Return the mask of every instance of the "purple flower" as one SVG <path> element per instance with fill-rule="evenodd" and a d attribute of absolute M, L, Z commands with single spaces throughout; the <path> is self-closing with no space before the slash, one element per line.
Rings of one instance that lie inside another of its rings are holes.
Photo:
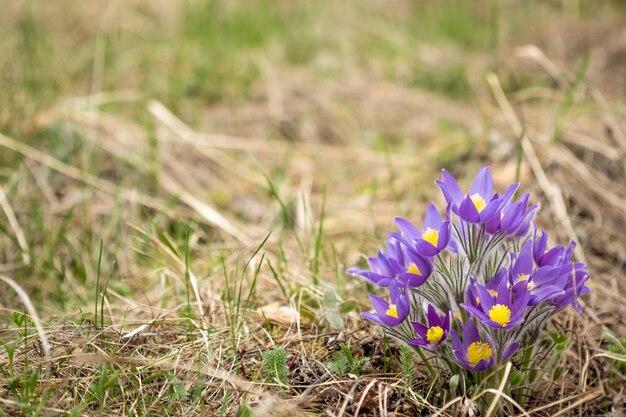
<path fill-rule="evenodd" d="M 500 216 L 495 216 L 488 220 L 485 224 L 487 232 L 492 234 L 501 233 L 522 237 L 527 234 L 535 212 L 539 207 L 538 203 L 528 207 L 530 194 L 526 193 L 518 201 L 514 202 L 510 200 L 503 205 Z"/>
<path fill-rule="evenodd" d="M 518 187 L 519 183 L 512 184 L 501 197 L 493 193 L 493 183 L 489 167 L 483 167 L 478 173 L 470 189 L 469 194 L 464 194 L 458 184 L 454 177 L 445 170 L 442 173 L 442 181 L 436 182 L 451 208 L 461 219 L 471 223 L 484 223 L 500 213 L 503 207 L 511 198 Z"/>
<path fill-rule="evenodd" d="M 467 288 L 465 294 L 465 303 L 475 308 L 479 309 L 480 297 L 477 292 L 476 287 L 477 284 L 474 278 L 470 277 L 470 284 Z M 501 281 L 505 275 L 505 271 L 501 270 L 498 274 L 488 281 L 484 286 L 490 295 L 495 298 L 498 293 L 497 291 Z"/>
<path fill-rule="evenodd" d="M 458 333 L 455 329 L 451 329 L 451 337 L 454 355 L 464 368 L 474 371 L 483 371 L 491 367 L 494 362 L 494 349 L 493 345 L 488 337 L 481 339 L 479 332 L 472 319 L 468 319 L 463 329 L 463 340 L 461 341 Z"/>
<path fill-rule="evenodd" d="M 402 287 L 406 285 L 413 288 L 423 285 L 432 271 L 432 263 L 428 260 L 418 254 L 416 250 L 401 244 L 397 237 L 392 235 L 388 238 L 386 252 L 379 251 L 377 257 L 368 259 L 372 271 L 370 271 L 353 268 L 348 269 L 348 273 L 362 277 L 380 286 L 387 286 L 394 285 Z"/>
<path fill-rule="evenodd" d="M 427 314 L 428 326 L 415 322 L 410 322 L 419 337 L 410 341 L 409 343 L 426 347 L 433 350 L 439 346 L 447 338 L 450 327 L 450 312 L 446 313 L 444 317 L 440 317 L 433 306 L 429 303 L 427 310 Z"/>
<path fill-rule="evenodd" d="M 530 293 L 526 291 L 515 293 L 509 288 L 505 271 L 501 270 L 493 279 L 498 283 L 496 291 L 488 289 L 488 288 L 473 281 L 472 284 L 474 292 L 478 298 L 475 303 L 463 303 L 459 305 L 464 308 L 483 323 L 491 327 L 502 329 L 509 329 L 518 325 L 524 320 L 523 315 L 528 304 Z"/>
<path fill-rule="evenodd" d="M 583 263 L 578 262 L 570 267 L 570 272 L 568 276 L 567 282 L 563 289 L 563 294 L 548 301 L 548 303 L 553 304 L 557 309 L 571 304 L 577 310 L 579 314 L 582 313 L 582 306 L 578 300 L 581 295 L 592 291 L 585 284 L 589 278 L 589 274 L 587 270 L 587 266 Z"/>
<path fill-rule="evenodd" d="M 451 249 L 454 251 L 456 247 L 451 239 L 450 210 L 449 205 L 447 210 L 445 219 L 442 219 L 434 204 L 430 203 L 427 208 L 423 231 L 421 231 L 408 220 L 398 217 L 394 220 L 404 237 L 405 235 L 408 242 L 414 242 L 417 252 L 421 255 L 427 257 L 431 257 L 435 256 L 445 249 L 450 244 L 452 245 Z"/>
<path fill-rule="evenodd" d="M 408 315 L 410 311 L 409 291 L 407 287 L 403 291 L 395 286 L 389 286 L 391 303 L 380 297 L 370 294 L 369 296 L 373 305 L 375 312 L 366 312 L 361 314 L 361 317 L 368 319 L 380 325 L 395 327 L 402 323 Z"/>
<path fill-rule="evenodd" d="M 567 282 L 568 274 L 568 268 L 546 265 L 535 269 L 532 255 L 533 241 L 529 239 L 522 247 L 517 258 L 511 253 L 511 265 L 509 269 L 509 281 L 515 293 L 528 291 L 531 295 L 528 304 L 533 305 L 545 300 L 559 296 L 563 294 L 563 289 Z"/>

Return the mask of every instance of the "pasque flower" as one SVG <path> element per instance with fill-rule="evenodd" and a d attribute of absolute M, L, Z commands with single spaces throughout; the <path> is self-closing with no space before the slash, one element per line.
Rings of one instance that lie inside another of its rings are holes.
<path fill-rule="evenodd" d="M 493 193 L 493 181 L 489 167 L 483 167 L 477 175 L 472 185 L 468 194 L 463 193 L 455 178 L 444 169 L 442 173 L 442 180 L 436 182 L 454 213 L 458 215 L 461 219 L 470 223 L 484 223 L 499 214 L 504 205 L 509 201 L 517 189 L 518 183 L 511 184 L 502 196 Z"/>
<path fill-rule="evenodd" d="M 491 290 L 473 280 L 470 285 L 477 297 L 474 303 L 463 303 L 460 305 L 484 324 L 494 328 L 505 329 L 509 329 L 518 325 L 524 320 L 523 315 L 530 299 L 530 294 L 527 290 L 514 293 L 509 286 L 505 270 L 500 270 L 496 276 L 491 279 L 491 281 L 496 281 L 497 285 L 496 290 Z"/>
<path fill-rule="evenodd" d="M 585 285 L 590 276 L 587 270 L 587 265 L 583 263 L 578 262 L 571 266 L 571 272 L 569 273 L 567 281 L 563 289 L 563 294 L 548 301 L 548 303 L 554 305 L 557 309 L 562 308 L 568 305 L 572 305 L 577 310 L 579 314 L 582 313 L 582 306 L 579 300 L 580 295 L 591 292 L 589 287 Z"/>
<path fill-rule="evenodd" d="M 427 208 L 423 231 L 420 231 L 414 224 L 407 220 L 399 217 L 395 219 L 396 224 L 406 238 L 405 243 L 408 245 L 414 244 L 418 253 L 426 257 L 431 257 L 435 256 L 452 244 L 452 250 L 457 250 L 453 240 L 451 243 L 450 206 L 446 211 L 446 216 L 443 220 L 434 204 L 430 203 Z"/>
<path fill-rule="evenodd" d="M 408 343 L 426 347 L 430 349 L 435 349 L 446 340 L 450 329 L 450 314 L 449 312 L 440 317 L 437 313 L 433 305 L 429 304 L 427 308 L 427 326 L 417 322 L 410 322 L 413 328 L 419 337 L 414 339 Z"/>
<path fill-rule="evenodd" d="M 569 268 L 564 268 L 559 265 L 547 265 L 535 268 L 532 254 L 533 240 L 528 240 L 522 247 L 518 255 L 511 254 L 511 265 L 508 272 L 509 278 L 509 282 L 512 287 L 514 292 L 528 291 L 531 295 L 528 305 L 535 305 L 542 301 L 562 295 L 568 278 Z"/>
<path fill-rule="evenodd" d="M 410 287 L 418 287 L 424 284 L 426 280 L 432 272 L 432 263 L 427 259 L 419 255 L 415 249 L 402 244 L 399 240 L 392 236 L 390 236 L 387 242 L 386 252 L 379 251 L 377 258 L 368 258 L 371 269 L 371 271 L 355 268 L 351 268 L 347 271 L 353 275 L 361 276 L 380 286 L 387 286 L 394 285 L 402 287 L 406 285 Z"/>
<path fill-rule="evenodd" d="M 540 207 L 538 204 L 528 206 L 530 194 L 526 192 L 519 200 L 514 202 L 511 200 L 507 201 L 502 207 L 500 216 L 495 216 L 488 220 L 485 224 L 486 231 L 491 234 L 504 233 L 508 235 L 523 236 L 527 234 L 536 210 Z"/>
<path fill-rule="evenodd" d="M 478 173 L 468 192 L 464 193 L 453 176 L 443 169 L 442 180 L 436 182 L 447 201 L 445 216 L 441 216 L 434 203 L 428 204 L 422 228 L 398 216 L 395 221 L 399 231 L 388 234 L 384 251 L 379 251 L 376 257 L 369 258 L 370 270 L 351 268 L 349 272 L 388 289 L 388 299 L 370 295 L 374 310 L 361 316 L 384 327 L 386 333 L 405 341 L 417 350 L 428 349 L 432 355 L 427 360 L 438 360 L 440 366 L 447 366 L 452 374 L 459 374 L 468 382 L 467 386 L 482 380 L 473 374 L 504 362 L 522 347 L 522 343 L 531 339 L 551 315 L 570 305 L 581 311 L 580 296 L 588 291 L 589 273 L 585 264 L 573 261 L 574 244 L 548 248 L 548 233 L 538 230 L 533 220 L 539 205 L 530 203 L 530 194 L 523 194 L 518 200 L 512 200 L 518 184 L 511 184 L 502 195 L 495 193 L 489 167 L 484 167 Z M 437 374 L 427 365 L 434 379 Z"/>
<path fill-rule="evenodd" d="M 454 355 L 464 368 L 474 371 L 482 371 L 491 367 L 494 363 L 495 349 L 490 339 L 486 336 L 482 338 L 473 320 L 469 319 L 463 328 L 462 337 L 463 340 L 461 340 L 458 333 L 455 329 L 451 329 L 451 338 Z"/>
<path fill-rule="evenodd" d="M 410 311 L 410 304 L 408 287 L 401 289 L 393 285 L 389 287 L 391 303 L 380 297 L 370 294 L 369 296 L 375 311 L 362 313 L 361 317 L 368 319 L 380 325 L 395 327 L 402 323 L 406 318 Z"/>

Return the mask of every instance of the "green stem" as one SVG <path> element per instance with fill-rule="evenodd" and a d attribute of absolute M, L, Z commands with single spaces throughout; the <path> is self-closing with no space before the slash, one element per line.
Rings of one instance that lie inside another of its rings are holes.
<path fill-rule="evenodd" d="M 421 348 L 417 348 L 416 351 L 417 349 L 418 354 L 427 368 L 431 377 L 435 380 L 437 379 L 437 375 L 427 359 L 423 353 Z"/>

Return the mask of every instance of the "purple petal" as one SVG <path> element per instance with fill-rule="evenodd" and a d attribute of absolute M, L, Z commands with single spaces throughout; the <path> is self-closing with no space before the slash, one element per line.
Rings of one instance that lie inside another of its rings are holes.
<path fill-rule="evenodd" d="M 493 296 L 488 292 L 486 288 L 481 285 L 477 285 L 474 287 L 477 295 L 480 299 L 479 308 L 483 311 L 487 312 L 494 306 Z"/>
<path fill-rule="evenodd" d="M 435 230 L 439 230 L 441 226 L 443 221 L 438 211 L 433 203 L 430 203 L 427 208 L 424 223 L 424 232 L 428 227 Z"/>
<path fill-rule="evenodd" d="M 465 358 L 465 352 L 462 344 L 459 338 L 459 336 L 456 330 L 454 329 L 450 329 L 451 335 L 451 340 L 454 352 L 459 352 L 459 353 L 462 358 Z M 469 345 L 469 343 L 466 344 Z M 459 357 L 458 354 L 457 357 Z"/>
<path fill-rule="evenodd" d="M 470 197 L 466 197 L 461 201 L 459 208 L 459 216 L 464 220 L 471 223 L 476 223 L 480 221 L 480 215 L 474 203 Z"/>
<path fill-rule="evenodd" d="M 440 251 L 447 247 L 451 237 L 451 228 L 450 221 L 448 220 L 443 222 L 439 229 L 439 233 L 438 237 L 437 248 Z"/>
<path fill-rule="evenodd" d="M 440 320 L 438 315 L 434 307 L 430 304 L 429 304 L 427 309 L 427 313 L 428 323 L 431 327 L 436 325 L 440 325 Z"/>
<path fill-rule="evenodd" d="M 532 240 L 529 240 L 521 247 L 519 255 L 512 269 L 512 274 L 515 279 L 522 274 L 530 275 L 532 271 L 533 266 L 532 249 Z"/>
<path fill-rule="evenodd" d="M 456 180 L 449 172 L 444 169 L 442 172 L 442 181 L 438 181 L 437 184 L 440 188 L 444 194 L 448 203 L 453 202 L 458 205 L 462 199 L 463 199 L 464 195 Z"/>
<path fill-rule="evenodd" d="M 501 199 L 503 203 L 507 203 L 513 196 L 519 186 L 519 183 L 514 183 L 509 186 L 505 191 L 500 198 Z"/>
<path fill-rule="evenodd" d="M 478 173 L 470 189 L 470 195 L 478 194 L 483 197 L 486 201 L 490 200 L 493 194 L 493 182 L 489 166 L 484 166 Z"/>
<path fill-rule="evenodd" d="M 370 312 L 365 312 L 360 314 L 360 316 L 365 319 L 367 319 L 376 323 L 380 325 L 384 325 L 384 324 L 377 315 L 374 314 Z"/>
<path fill-rule="evenodd" d="M 480 340 L 480 336 L 478 331 L 472 319 L 468 319 L 464 327 L 463 332 L 463 344 L 468 346 L 472 343 Z"/>
<path fill-rule="evenodd" d="M 419 238 L 416 242 L 416 251 L 423 256 L 428 257 L 432 257 L 438 254 L 441 250 L 434 246 L 429 242 Z M 439 239 L 438 243 L 442 240 Z"/>
<path fill-rule="evenodd" d="M 404 272 L 396 275 L 396 280 L 403 285 L 406 285 L 411 288 L 415 288 L 420 286 L 424 284 L 427 280 L 427 276 L 422 276 L 408 272 Z"/>
<path fill-rule="evenodd" d="M 409 341 L 409 344 L 417 345 L 422 346 L 427 346 L 428 344 L 427 340 L 424 338 L 417 338 Z"/>
<path fill-rule="evenodd" d="M 488 321 L 489 317 L 482 311 L 469 304 L 462 303 L 459 305 L 478 319 L 483 322 Z"/>
<path fill-rule="evenodd" d="M 499 217 L 500 210 L 503 204 L 500 199 L 495 199 L 497 200 L 493 200 L 486 205 L 484 209 L 480 212 L 479 216 L 480 218 L 479 222 L 484 222 L 489 220 L 495 217 Z"/>
<path fill-rule="evenodd" d="M 426 339 L 428 328 L 422 324 L 417 322 L 411 322 L 411 324 L 416 333 L 423 339 Z"/>
<path fill-rule="evenodd" d="M 450 328 L 450 319 L 451 313 L 449 312 L 447 312 L 444 320 L 442 328 L 444 329 L 444 331 L 448 332 Z"/>
<path fill-rule="evenodd" d="M 504 362 L 511 356 L 520 348 L 520 342 L 516 342 L 511 344 L 505 349 L 500 362 Z"/>
<path fill-rule="evenodd" d="M 399 217 L 395 217 L 395 222 L 398 227 L 407 238 L 411 240 L 417 239 L 421 238 L 421 233 L 417 227 L 414 224 L 407 220 Z"/>

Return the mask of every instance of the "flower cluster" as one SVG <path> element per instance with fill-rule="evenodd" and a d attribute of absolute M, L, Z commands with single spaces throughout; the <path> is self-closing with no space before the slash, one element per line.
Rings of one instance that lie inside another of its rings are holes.
<path fill-rule="evenodd" d="M 538 230 L 533 221 L 538 205 L 529 205 L 529 193 L 514 199 L 519 183 L 512 184 L 501 194 L 495 193 L 490 169 L 486 166 L 480 170 L 468 192 L 464 193 L 453 176 L 444 170 L 441 181 L 436 181 L 448 204 L 443 217 L 433 203 L 428 206 L 422 228 L 402 218 L 394 219 L 399 230 L 388 235 L 385 249 L 369 260 L 370 269 L 351 268 L 348 272 L 388 289 L 388 299 L 370 295 L 374 311 L 363 313 L 362 317 L 384 327 L 386 332 L 408 343 L 431 352 L 452 368 L 462 367 L 470 371 L 483 371 L 505 361 L 515 353 L 529 336 L 533 334 L 547 318 L 569 305 L 582 312 L 579 296 L 590 291 L 585 282 L 589 279 L 586 265 L 572 260 L 574 245 L 549 247 L 547 232 Z"/>

